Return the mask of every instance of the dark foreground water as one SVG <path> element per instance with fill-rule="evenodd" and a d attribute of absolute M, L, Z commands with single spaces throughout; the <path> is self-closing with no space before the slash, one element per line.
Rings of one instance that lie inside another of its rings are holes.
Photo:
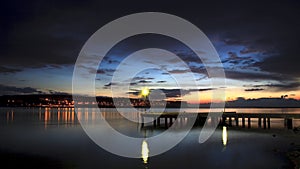
<path fill-rule="evenodd" d="M 1 168 L 76 168 L 89 169 L 95 168 L 100 169 L 133 168 L 156 168 L 154 169 L 163 168 L 195 168 L 212 169 L 216 168 L 245 169 L 261 168 L 265 169 L 292 168 L 291 163 L 286 155 L 287 152 L 296 148 L 300 145 L 300 135 L 291 130 L 285 129 L 283 120 L 271 120 L 271 129 L 266 130 L 253 127 L 252 129 L 230 128 L 226 128 L 226 132 L 221 125 L 209 140 L 202 144 L 197 143 L 201 127 L 197 127 L 192 129 L 185 139 L 172 149 L 160 155 L 148 158 L 146 163 L 140 158 L 134 159 L 117 156 L 104 150 L 97 145 L 86 135 L 78 121 L 73 108 L 0 108 L 0 154 Z M 153 129 L 151 126 L 141 129 L 139 124 L 131 123 L 124 119 L 113 109 L 103 109 L 103 116 L 118 130 L 122 132 L 136 135 L 142 137 L 159 134 L 164 129 Z M 280 113 L 300 113 L 300 109 L 236 109 L 231 111 L 255 113 L 261 112 Z M 78 113 L 78 118 L 90 119 L 89 123 L 94 123 L 95 115 L 94 110 L 82 109 Z M 298 120 L 294 124 L 299 125 Z M 138 117 L 135 113 L 131 115 Z M 198 111 L 190 109 L 188 111 Z M 204 112 L 208 110 L 200 109 Z M 135 146 L 142 146 L 141 144 Z"/>

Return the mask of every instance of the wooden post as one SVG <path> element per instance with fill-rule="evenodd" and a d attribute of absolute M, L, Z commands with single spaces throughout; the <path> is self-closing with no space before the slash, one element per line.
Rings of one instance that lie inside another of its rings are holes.
<path fill-rule="evenodd" d="M 229 126 L 232 126 L 232 118 L 233 117 L 229 116 Z"/>
<path fill-rule="evenodd" d="M 246 118 L 242 117 L 242 127 L 245 128 L 245 119 Z"/>
<path fill-rule="evenodd" d="M 167 117 L 163 117 L 165 118 L 165 128 L 169 127 L 168 126 Z"/>
<path fill-rule="evenodd" d="M 263 126 L 265 130 L 266 128 L 266 117 L 264 117 L 263 120 Z"/>
<path fill-rule="evenodd" d="M 268 129 L 270 129 L 270 118 L 271 117 L 267 118 Z"/>
<path fill-rule="evenodd" d="M 195 120 L 195 125 L 200 125 L 200 119 L 199 114 L 197 114 L 196 121 Z"/>
<path fill-rule="evenodd" d="M 160 126 L 160 117 L 158 117 L 157 121 L 157 125 Z"/>
<path fill-rule="evenodd" d="M 237 128 L 239 125 L 239 120 L 237 116 L 235 118 Z"/>
<path fill-rule="evenodd" d="M 293 119 L 289 118 L 287 120 L 287 128 L 289 129 L 293 129 Z"/>
<path fill-rule="evenodd" d="M 251 119 L 252 118 L 248 117 L 248 128 L 251 128 Z"/>
<path fill-rule="evenodd" d="M 153 126 L 156 127 L 156 118 L 154 118 L 153 122 Z"/>
<path fill-rule="evenodd" d="M 141 122 L 142 120 L 141 124 L 142 126 L 140 127 L 144 127 L 144 118 L 145 117 L 141 116 Z"/>
<path fill-rule="evenodd" d="M 172 117 L 168 118 L 170 119 L 170 127 L 172 125 L 173 121 L 172 122 Z"/>
<path fill-rule="evenodd" d="M 225 125 L 226 123 L 226 116 L 223 116 L 222 119 L 222 124 Z"/>
<path fill-rule="evenodd" d="M 259 116 L 258 121 L 258 127 L 261 128 L 261 118 Z"/>

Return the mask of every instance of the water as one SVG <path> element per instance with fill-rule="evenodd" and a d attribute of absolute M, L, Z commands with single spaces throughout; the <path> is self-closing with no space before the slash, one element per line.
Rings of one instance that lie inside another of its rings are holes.
<path fill-rule="evenodd" d="M 289 168 L 289 162 L 285 155 L 287 151 L 296 145 L 300 145 L 299 134 L 295 134 L 292 130 L 288 130 L 283 127 L 283 121 L 277 120 L 271 120 L 271 130 L 260 129 L 253 127 L 252 129 L 230 128 L 219 127 L 207 142 L 199 145 L 198 138 L 202 127 L 197 127 L 192 129 L 185 139 L 172 149 L 167 152 L 157 156 L 146 158 L 142 158 L 143 151 L 140 158 L 134 159 L 117 156 L 110 153 L 97 146 L 85 133 L 77 119 L 85 120 L 92 125 L 97 122 L 97 115 L 95 110 L 91 109 L 80 109 L 77 116 L 73 108 L 0 108 L 0 159 L 2 165 L 7 164 L 13 168 L 37 168 L 129 168 L 222 168 L 250 168 Z M 126 120 L 112 109 L 102 109 L 103 113 L 102 116 L 117 130 L 125 134 L 138 137 L 147 137 L 159 134 L 164 129 L 155 129 L 148 127 L 141 129 L 140 125 Z M 226 109 L 226 111 L 235 111 L 239 113 L 300 113 L 300 109 Z M 209 109 L 185 109 L 186 112 L 207 112 Z M 152 149 L 145 149 L 146 142 L 135 146 L 142 147 L 144 154 Z M 132 118 L 138 118 L 138 115 L 131 113 Z M 167 109 L 171 112 L 177 109 Z M 299 125 L 298 120 L 294 124 Z M 9 160 L 11 156 L 13 160 Z"/>

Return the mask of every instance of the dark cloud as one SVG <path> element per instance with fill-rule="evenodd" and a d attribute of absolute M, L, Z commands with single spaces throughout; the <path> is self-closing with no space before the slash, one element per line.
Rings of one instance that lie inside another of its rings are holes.
<path fill-rule="evenodd" d="M 24 87 L 9 86 L 0 84 L 0 95 L 4 95 L 17 94 L 38 94 L 43 92 L 39 90 L 38 89 L 29 87 L 26 87 L 22 88 Z"/>
<path fill-rule="evenodd" d="M 300 84 L 300 82 L 282 82 L 284 83 L 277 84 L 273 84 L 265 85 L 270 88 L 274 88 L 275 90 L 282 91 L 290 91 L 299 90 Z"/>
<path fill-rule="evenodd" d="M 175 51 L 176 55 L 180 57 L 180 59 L 187 63 L 188 64 L 190 64 L 192 62 L 199 64 L 203 63 L 202 62 L 201 60 L 193 51 L 189 50 L 184 50 L 186 51 Z M 198 51 L 198 53 L 203 53 L 205 52 Z M 176 60 L 178 60 L 177 58 Z"/>
<path fill-rule="evenodd" d="M 300 76 L 300 67 L 298 61 L 300 50 L 299 46 L 300 28 L 299 20 L 300 12 L 300 1 L 280 1 L 280 0 L 256 2 L 248 0 L 242 1 L 237 0 L 220 2 L 210 1 L 203 1 L 201 6 L 191 3 L 171 2 L 165 1 L 157 3 L 150 3 L 146 5 L 141 2 L 130 4 L 126 2 L 118 2 L 118 5 L 110 1 L 105 2 L 93 0 L 81 1 L 54 1 L 4 1 L 0 8 L 0 34 L 1 38 L 0 45 L 0 73 L 15 73 L 27 68 L 42 68 L 47 67 L 58 69 L 67 65 L 73 65 L 80 50 L 86 40 L 99 28 L 110 21 L 128 14 L 147 11 L 158 11 L 173 14 L 186 19 L 198 26 L 208 36 L 219 52 L 225 47 L 229 48 L 240 47 L 236 52 L 230 49 L 231 53 L 225 53 L 223 57 L 227 57 L 226 63 L 230 64 L 229 68 L 225 67 L 227 78 L 242 80 L 276 80 L 280 83 L 265 87 L 287 90 L 296 89 L 299 87 L 297 80 Z M 198 66 L 190 66 L 192 71 L 196 73 L 207 75 L 199 60 L 190 50 L 177 50 L 178 43 L 168 44 L 165 40 L 159 41 L 154 38 L 145 40 L 141 38 L 140 40 L 132 40 L 132 46 L 124 46 L 117 51 L 115 56 L 121 56 L 141 48 L 149 47 L 148 43 L 155 44 L 151 47 L 165 47 L 171 50 L 189 64 L 198 62 Z M 113 57 L 104 59 L 107 64 L 117 64 L 119 60 Z M 184 73 L 188 70 L 175 68 L 172 73 Z M 98 70 L 99 74 L 111 73 L 110 71 Z M 248 70 L 254 67 L 257 72 Z M 217 46 L 222 42 L 224 46 Z M 138 79 L 142 80 L 152 80 L 150 79 Z"/>
<path fill-rule="evenodd" d="M 0 73 L 15 73 L 21 71 L 22 69 L 8 67 L 2 66 L 0 66 Z"/>
<path fill-rule="evenodd" d="M 133 80 L 152 80 L 155 78 L 151 77 L 147 77 L 137 76 L 132 79 Z"/>
<path fill-rule="evenodd" d="M 258 80 L 278 80 L 280 81 L 284 79 L 284 77 L 276 74 L 271 74 L 259 72 L 258 71 L 256 72 L 238 71 L 234 70 L 225 70 L 225 72 L 226 78 L 240 80 L 251 80 L 249 81 Z"/>
<path fill-rule="evenodd" d="M 239 56 L 236 52 L 228 52 L 227 54 L 229 57 L 221 62 L 230 64 L 225 68 L 238 69 L 240 69 L 249 70 L 253 68 L 253 63 L 254 65 L 257 61 L 252 58 L 253 57 L 246 56 L 248 57 L 243 57 Z"/>
<path fill-rule="evenodd" d="M 263 80 L 276 80 L 281 81 L 286 80 L 293 81 L 295 80 L 294 77 L 288 76 L 283 76 L 278 74 L 272 73 L 268 73 L 257 71 L 252 71 L 240 69 L 219 68 L 217 67 L 209 67 L 209 69 L 217 71 L 224 69 L 225 75 L 226 78 L 238 80 L 248 80 L 252 81 Z M 208 75 L 205 67 L 198 67 L 194 66 L 190 68 L 193 73 L 197 73 L 205 76 L 200 79 L 202 79 L 208 77 Z M 179 72 L 181 70 L 174 70 Z M 185 70 L 186 72 L 188 71 L 186 70 Z"/>
<path fill-rule="evenodd" d="M 103 69 L 98 69 L 96 73 L 99 74 L 101 74 L 112 75 L 110 74 L 116 71 L 113 69 L 109 69 L 101 68 Z"/>
<path fill-rule="evenodd" d="M 261 2 L 259 6 L 256 2 L 248 1 L 239 1 L 223 2 L 203 1 L 201 7 L 192 3 L 172 2 L 172 6 L 169 1 L 150 4 L 145 5 L 139 2 L 131 4 L 123 2 L 118 2 L 118 6 L 109 1 L 105 2 L 101 2 L 94 0 L 81 1 L 72 2 L 55 0 L 39 2 L 35 1 L 15 3 L 7 0 L 1 7 L 1 37 L 5 37 L 1 44 L 1 55 L 6 58 L 1 60 L 1 64 L 25 67 L 40 67 L 51 64 L 56 65 L 74 64 L 76 58 L 82 45 L 93 32 L 106 23 L 121 16 L 133 13 L 147 11 L 159 11 L 174 14 L 187 19 L 199 26 L 205 33 L 214 35 L 219 34 L 222 39 L 229 45 L 241 44 L 246 45 L 248 49 L 255 50 L 264 47 L 268 43 L 272 45 L 282 38 L 292 41 L 293 37 L 287 36 L 297 31 L 299 27 L 295 21 L 299 15 L 299 3 L 294 1 L 282 2 L 283 1 Z M 198 57 L 189 57 L 193 55 L 185 53 L 181 56 L 188 62 L 199 62 Z M 108 59 L 109 63 L 117 62 L 117 60 Z M 180 50 L 177 54 L 181 55 Z"/>
<path fill-rule="evenodd" d="M 58 1 L 47 2 L 29 1 L 25 3 L 20 2 L 16 3 L 11 1 L 1 5 L 1 25 L 5 25 L 6 29 L 0 29 L 1 37 L 6 37 L 0 41 L 0 53 L 1 57 L 0 62 L 0 66 L 18 67 L 19 69 L 30 68 L 39 68 L 51 65 L 59 67 L 67 65 L 74 64 L 79 53 L 80 49 L 92 32 L 91 29 L 94 30 L 92 26 L 95 22 L 88 22 L 84 19 L 86 16 L 77 7 L 78 3 L 71 4 L 68 5 Z"/>
<path fill-rule="evenodd" d="M 300 53 L 300 49 L 296 49 L 298 50 L 293 50 L 294 53 L 290 52 L 286 52 L 281 54 L 282 55 L 278 55 L 266 58 L 264 61 L 256 63 L 256 66 L 261 68 L 264 71 L 273 72 L 275 73 L 289 76 L 300 77 L 300 68 L 299 63 Z M 299 46 L 300 44 L 300 43 L 298 44 Z"/>
<path fill-rule="evenodd" d="M 174 74 L 182 74 L 186 73 L 191 72 L 189 69 L 175 69 L 168 71 L 169 73 Z"/>
<path fill-rule="evenodd" d="M 265 89 L 261 88 L 251 88 L 249 89 L 245 89 L 246 92 L 248 92 L 261 91 Z"/>
<path fill-rule="evenodd" d="M 113 85 L 116 85 L 118 83 L 113 83 L 112 82 L 105 84 L 104 87 L 109 87 Z"/>
<path fill-rule="evenodd" d="M 143 83 L 141 84 L 150 83 L 153 81 L 144 80 L 141 80 L 139 81 L 137 82 L 139 83 Z"/>
<path fill-rule="evenodd" d="M 137 76 L 131 79 L 133 80 L 130 82 L 130 85 L 134 86 L 140 84 L 145 84 L 152 83 L 152 80 L 156 78 L 150 77 Z"/>
<path fill-rule="evenodd" d="M 102 68 L 96 70 L 95 68 L 89 66 L 83 65 L 79 65 L 79 67 L 85 69 L 86 71 L 86 73 L 95 74 L 97 74 L 98 78 L 96 79 L 99 79 L 99 76 L 103 76 L 104 75 L 108 76 L 112 76 L 112 73 L 116 71 L 114 69 Z"/>
<path fill-rule="evenodd" d="M 166 83 L 166 81 L 162 80 L 161 81 L 157 81 L 157 83 Z"/>
<path fill-rule="evenodd" d="M 244 86 L 246 87 L 250 87 L 259 88 L 266 87 L 272 90 L 279 91 L 292 91 L 299 90 L 300 86 L 300 82 L 289 81 L 291 82 L 285 81 L 287 82 L 275 83 L 277 84 L 273 83 L 267 84 L 254 85 Z"/>
<path fill-rule="evenodd" d="M 197 89 L 193 91 L 200 91 L 198 92 L 205 91 L 216 90 L 214 89 L 216 88 L 205 88 L 201 89 Z"/>
<path fill-rule="evenodd" d="M 253 48 L 245 48 L 241 50 L 240 53 L 241 54 L 247 54 L 251 53 L 262 52 L 258 50 Z"/>
<path fill-rule="evenodd" d="M 119 64 L 120 62 L 116 59 L 111 58 L 113 57 L 104 57 L 103 60 L 104 61 L 109 64 Z"/>
<path fill-rule="evenodd" d="M 140 91 L 136 90 L 132 90 L 132 91 L 125 92 L 128 94 L 134 95 L 135 96 L 139 96 L 140 95 Z"/>
<path fill-rule="evenodd" d="M 139 84 L 135 82 L 131 82 L 130 85 L 133 86 L 137 85 Z"/>
<path fill-rule="evenodd" d="M 182 97 L 182 96 L 190 94 L 192 92 L 202 92 L 206 91 L 215 90 L 212 88 L 204 88 L 200 89 L 158 89 L 161 90 L 165 93 L 166 97 Z"/>
<path fill-rule="evenodd" d="M 102 69 L 98 69 L 97 72 L 97 74 L 105 74 L 106 72 Z"/>

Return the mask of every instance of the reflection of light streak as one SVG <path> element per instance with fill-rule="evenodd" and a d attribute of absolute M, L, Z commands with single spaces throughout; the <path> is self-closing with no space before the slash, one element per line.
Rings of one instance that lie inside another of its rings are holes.
<path fill-rule="evenodd" d="M 226 146 L 227 144 L 228 138 L 227 131 L 227 127 L 223 126 L 222 139 L 223 145 Z"/>
<path fill-rule="evenodd" d="M 57 118 L 59 123 L 60 119 L 60 110 L 58 110 L 58 116 L 57 114 L 58 117 Z"/>
<path fill-rule="evenodd" d="M 14 111 L 12 109 L 11 116 L 11 121 L 15 120 L 14 119 Z"/>
<path fill-rule="evenodd" d="M 77 112 L 77 117 L 79 121 L 82 119 L 82 115 L 80 111 Z"/>
<path fill-rule="evenodd" d="M 50 116 L 50 109 L 48 108 L 45 109 L 44 118 L 44 124 L 45 124 L 44 128 L 47 129 L 48 121 L 49 121 L 51 117 Z"/>
<path fill-rule="evenodd" d="M 71 117 L 72 119 L 71 120 L 73 125 L 75 117 L 75 112 L 73 110 L 72 113 Z"/>
<path fill-rule="evenodd" d="M 84 115 L 85 121 L 88 121 L 88 112 L 86 112 L 88 111 L 84 112 Z"/>
<path fill-rule="evenodd" d="M 68 122 L 68 117 L 67 112 L 64 112 L 64 121 L 67 122 Z"/>
<path fill-rule="evenodd" d="M 145 139 L 142 143 L 142 149 L 141 153 L 144 164 L 147 164 L 149 155 L 149 153 L 148 145 Z"/>

